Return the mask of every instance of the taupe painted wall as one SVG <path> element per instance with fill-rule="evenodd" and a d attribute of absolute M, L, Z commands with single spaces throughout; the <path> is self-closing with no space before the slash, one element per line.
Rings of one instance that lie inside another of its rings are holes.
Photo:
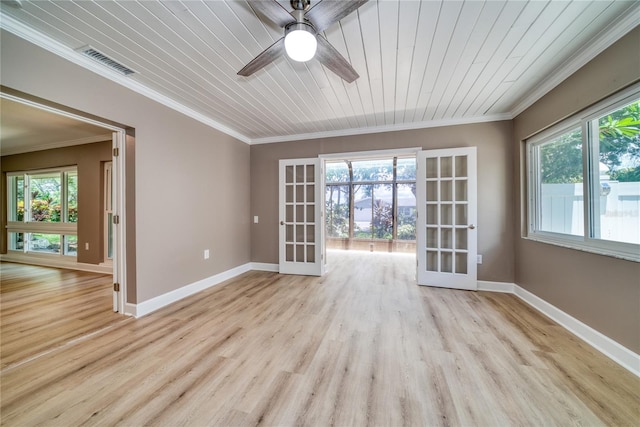
<path fill-rule="evenodd" d="M 478 146 L 478 252 L 484 256 L 483 264 L 478 266 L 478 276 L 480 280 L 507 282 L 513 282 L 513 209 L 512 198 L 513 186 L 512 163 L 512 129 L 510 121 L 495 122 L 394 132 L 259 145 L 251 145 L 251 215 L 259 215 L 259 224 L 252 224 L 251 256 L 253 262 L 278 263 L 278 159 L 316 157 L 321 154 L 364 151 L 399 148 L 421 147 L 425 149 L 431 149 Z"/>
<path fill-rule="evenodd" d="M 78 250 L 77 261 L 81 263 L 97 264 L 103 261 L 103 234 L 102 203 L 103 186 L 102 163 L 106 162 L 111 160 L 111 141 L 104 142 L 5 156 L 1 157 L 2 183 L 2 206 L 6 200 L 6 172 L 22 171 L 69 166 L 77 165 L 78 177 L 78 216 L 79 220 L 77 225 L 78 241 Z M 2 208 L 2 228 L 0 252 L 7 253 L 6 210 Z M 89 243 L 89 250 L 85 250 L 85 243 Z"/>
<path fill-rule="evenodd" d="M 513 160 L 519 180 L 515 188 L 515 210 L 517 220 L 515 224 L 515 279 L 517 284 L 637 353 L 640 353 L 640 263 L 626 261 L 526 240 L 521 237 L 526 231 L 526 205 L 522 202 L 525 186 L 524 163 L 524 139 L 558 121 L 583 109 L 640 79 L 640 26 L 613 45 L 521 114 L 514 119 L 515 150 Z"/>
<path fill-rule="evenodd" d="M 250 262 L 249 189 L 249 146 L 238 140 L 81 68 L 9 33 L 1 31 L 1 85 L 135 128 L 135 178 L 135 184 L 136 243 L 135 260 L 137 288 L 135 298 L 128 292 L 128 302 L 139 303 L 246 263 Z M 204 261 L 202 252 L 208 248 L 212 257 Z"/>

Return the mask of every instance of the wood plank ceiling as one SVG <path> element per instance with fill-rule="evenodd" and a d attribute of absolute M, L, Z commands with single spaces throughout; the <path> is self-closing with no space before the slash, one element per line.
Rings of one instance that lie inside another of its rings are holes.
<path fill-rule="evenodd" d="M 70 52 L 87 44 L 137 72 L 126 78 L 156 92 L 248 142 L 256 143 L 427 126 L 511 118 L 558 82 L 561 72 L 571 68 L 577 58 L 595 54 L 593 45 L 602 50 L 613 41 L 605 38 L 612 32 L 617 39 L 639 22 L 640 1 L 371 1 L 325 31 L 324 36 L 339 50 L 361 76 L 349 85 L 314 60 L 300 64 L 283 57 L 247 79 L 236 75 L 239 69 L 282 36 L 283 30 L 255 13 L 246 1 L 23 1 L 20 8 L 2 3 L 2 27 L 9 30 L 6 21 L 16 22 L 67 47 Z M 280 1 L 290 11 L 289 1 Z"/>

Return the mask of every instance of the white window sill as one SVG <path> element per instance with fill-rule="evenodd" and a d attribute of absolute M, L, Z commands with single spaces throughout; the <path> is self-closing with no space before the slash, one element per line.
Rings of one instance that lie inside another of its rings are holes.
<path fill-rule="evenodd" d="M 630 244 L 601 241 L 602 245 L 598 245 L 590 244 L 578 236 L 569 236 L 565 237 L 539 234 L 532 234 L 534 235 L 523 236 L 523 239 L 581 251 L 635 262 L 640 262 L 640 250 Z M 607 245 L 617 246 L 616 248 L 606 247 Z"/>

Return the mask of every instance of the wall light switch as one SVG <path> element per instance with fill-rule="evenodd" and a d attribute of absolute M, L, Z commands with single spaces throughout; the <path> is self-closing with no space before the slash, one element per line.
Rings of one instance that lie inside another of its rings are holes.
<path fill-rule="evenodd" d="M 477 257 L 477 264 L 481 264 L 483 263 L 483 259 L 481 254 L 478 254 Z"/>
<path fill-rule="evenodd" d="M 85 244 L 85 250 L 89 250 L 89 244 L 87 241 Z"/>
<path fill-rule="evenodd" d="M 209 259 L 210 253 L 209 249 L 205 249 L 204 252 L 204 260 Z"/>
<path fill-rule="evenodd" d="M 256 224 L 259 223 L 259 218 L 258 216 L 254 216 L 253 218 L 253 222 Z"/>

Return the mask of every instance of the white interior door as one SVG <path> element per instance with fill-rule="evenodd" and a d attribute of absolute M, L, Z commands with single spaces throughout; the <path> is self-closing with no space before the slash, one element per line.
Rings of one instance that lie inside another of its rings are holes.
<path fill-rule="evenodd" d="M 280 211 L 279 264 L 279 272 L 285 274 L 315 275 L 320 276 L 323 272 L 322 252 L 321 201 L 322 194 L 320 161 L 317 157 L 310 159 L 299 159 L 279 160 L 279 207 Z"/>
<path fill-rule="evenodd" d="M 418 265 L 417 280 L 420 285 L 476 290 L 477 286 L 477 181 L 476 147 L 422 151 L 417 154 L 417 193 L 418 215 L 417 253 Z"/>

